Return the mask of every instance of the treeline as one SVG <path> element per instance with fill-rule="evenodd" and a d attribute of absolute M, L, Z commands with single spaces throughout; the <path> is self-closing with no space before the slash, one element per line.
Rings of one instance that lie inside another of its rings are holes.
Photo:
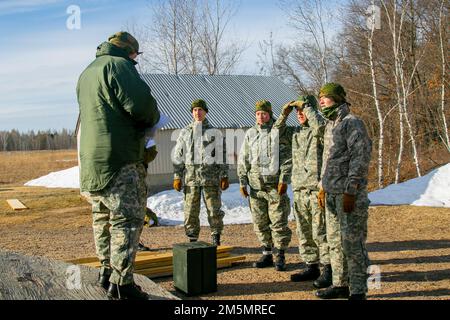
<path fill-rule="evenodd" d="M 405 172 L 419 176 L 423 175 L 430 162 L 448 158 L 450 150 L 449 126 L 450 112 L 448 107 L 449 91 L 448 73 L 449 36 L 449 0 L 419 0 L 350 0 L 342 3 L 317 0 L 280 0 L 291 27 L 297 32 L 299 40 L 292 44 L 276 42 L 276 36 L 272 35 L 261 44 L 260 61 L 261 73 L 278 76 L 303 93 L 317 93 L 323 83 L 331 81 L 339 82 L 345 87 L 354 112 L 364 119 L 373 141 L 373 159 L 379 188 L 389 183 L 403 180 Z M 429 158 L 433 153 L 434 159 Z"/>
<path fill-rule="evenodd" d="M 50 131 L 52 130 L 34 132 L 33 130 L 25 133 L 20 132 L 14 129 L 10 131 L 0 131 L 0 151 L 21 151 L 44 150 L 51 150 L 72 149 L 76 149 L 76 138 L 73 132 L 64 128 L 60 131 Z"/>

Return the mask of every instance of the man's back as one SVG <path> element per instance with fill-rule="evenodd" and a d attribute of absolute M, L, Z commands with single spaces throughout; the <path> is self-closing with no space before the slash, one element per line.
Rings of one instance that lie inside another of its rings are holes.
<path fill-rule="evenodd" d="M 140 78 L 133 64 L 132 60 L 128 58 L 125 51 L 106 42 L 98 47 L 97 57 L 80 76 L 77 88 L 78 101 L 80 106 L 81 124 L 80 155 L 81 166 L 80 177 L 82 191 L 98 191 L 104 189 L 119 169 L 128 164 L 142 162 L 144 147 L 144 128 L 153 126 L 159 119 L 159 112 L 149 87 Z"/>

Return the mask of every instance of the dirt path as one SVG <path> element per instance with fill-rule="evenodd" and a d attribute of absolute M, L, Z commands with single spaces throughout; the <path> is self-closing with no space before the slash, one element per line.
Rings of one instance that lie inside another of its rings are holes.
<path fill-rule="evenodd" d="M 368 244 L 369 253 L 373 264 L 379 266 L 381 273 L 381 288 L 369 290 L 369 299 L 450 299 L 450 209 L 401 206 L 399 207 L 376 207 L 370 209 Z M 78 190 L 33 188 L 6 186 L 1 186 L 0 191 L 0 248 L 31 255 L 39 255 L 63 260 L 95 255 L 91 227 L 91 217 L 89 205 L 79 197 Z M 218 276 L 219 291 L 213 294 L 197 297 L 203 299 L 314 299 L 314 289 L 311 283 L 298 284 L 289 282 L 290 275 L 299 269 L 299 260 L 297 246 L 297 238 L 294 234 L 287 257 L 288 268 L 287 272 L 277 272 L 271 268 L 260 270 L 253 269 L 250 264 L 259 257 L 260 252 L 252 225 L 233 225 L 224 227 L 223 244 L 235 246 L 234 253 L 247 255 L 247 261 L 233 268 L 219 271 Z M 145 244 L 156 250 L 171 250 L 173 243 L 185 242 L 183 229 L 179 227 L 157 227 L 144 230 L 142 238 Z M 5 200 L 12 197 L 20 198 L 31 210 L 14 213 L 7 205 Z M 182 298 L 186 298 L 175 291 L 170 277 L 156 280 L 161 286 Z M 208 228 L 202 228 L 201 239 L 209 241 Z M 294 223 L 290 227 L 295 230 Z"/>

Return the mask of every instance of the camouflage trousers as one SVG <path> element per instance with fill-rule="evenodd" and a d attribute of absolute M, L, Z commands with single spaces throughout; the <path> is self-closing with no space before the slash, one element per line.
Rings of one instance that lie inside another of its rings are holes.
<path fill-rule="evenodd" d="M 94 239 L 95 241 L 96 253 L 102 265 L 100 273 L 106 275 L 110 274 L 110 282 L 119 285 L 125 285 L 133 282 L 133 277 L 134 263 L 138 244 L 144 222 L 147 194 L 145 179 L 146 172 L 144 166 L 140 164 L 125 165 L 111 181 L 106 188 L 98 192 L 91 192 L 87 194 L 88 201 L 92 204 Z"/>
<path fill-rule="evenodd" d="M 264 190 L 255 190 L 250 187 L 250 192 L 249 203 L 255 232 L 262 246 L 267 248 L 275 246 L 278 250 L 286 250 L 288 247 L 291 240 L 292 233 L 288 225 L 288 217 L 290 213 L 290 202 L 289 197 L 285 194 L 281 196 L 277 193 L 276 185 L 272 186 L 265 186 Z"/>
<path fill-rule="evenodd" d="M 323 265 L 330 264 L 330 260 L 326 234 L 325 211 L 319 207 L 317 199 L 318 191 L 304 189 L 294 192 L 294 212 L 296 220 L 297 232 L 299 240 L 299 251 L 301 259 L 308 264 L 316 264 L 320 262 Z"/>
<path fill-rule="evenodd" d="M 219 187 L 213 186 L 195 187 L 185 186 L 184 191 L 184 226 L 187 237 L 191 239 L 198 239 L 200 231 L 200 202 L 202 196 L 207 212 L 207 216 L 211 231 L 211 235 L 221 234 L 223 230 L 223 218 L 225 214 L 221 209 L 222 204 L 221 199 L 221 191 Z"/>
<path fill-rule="evenodd" d="M 356 196 L 355 210 L 350 213 L 345 213 L 343 209 L 343 194 L 326 194 L 326 215 L 327 237 L 330 253 L 333 277 L 333 285 L 338 286 L 343 286 L 350 285 L 350 294 L 361 294 L 367 292 L 367 269 L 370 263 L 366 247 L 367 232 L 368 210 L 369 202 L 366 190 L 361 190 Z"/>

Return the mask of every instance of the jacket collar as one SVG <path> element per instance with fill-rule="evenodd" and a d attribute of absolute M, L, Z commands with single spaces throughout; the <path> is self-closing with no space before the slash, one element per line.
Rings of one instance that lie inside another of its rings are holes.
<path fill-rule="evenodd" d="M 124 58 L 129 61 L 134 65 L 137 65 L 137 62 L 134 60 L 129 58 L 129 56 L 127 52 L 121 48 L 118 47 L 108 42 L 104 42 L 97 47 L 96 58 L 107 55 L 112 56 L 120 57 Z"/>

